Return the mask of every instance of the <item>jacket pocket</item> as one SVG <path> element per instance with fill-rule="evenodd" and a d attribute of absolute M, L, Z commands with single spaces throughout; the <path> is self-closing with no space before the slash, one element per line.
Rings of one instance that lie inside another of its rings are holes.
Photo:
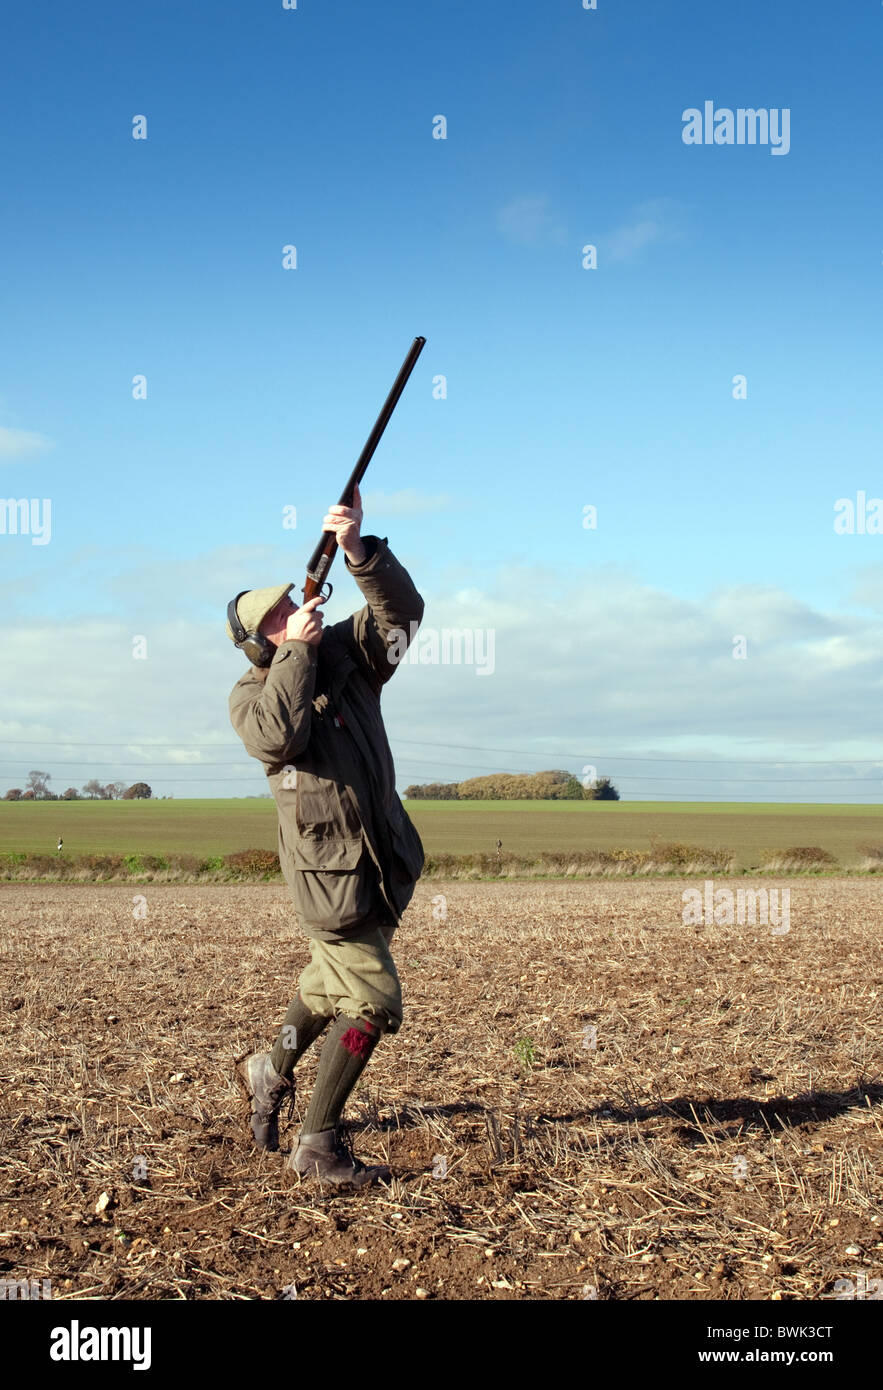
<path fill-rule="evenodd" d="M 325 838 L 309 835 L 301 835 L 296 839 L 293 849 L 294 868 L 299 870 L 333 872 L 345 872 L 357 869 L 363 853 L 363 843 L 361 837 L 353 838 Z"/>
<path fill-rule="evenodd" d="M 295 822 L 299 836 L 309 836 L 334 838 L 340 834 L 341 827 L 337 821 L 336 812 L 337 808 L 328 788 L 320 787 L 303 787 L 301 778 L 298 778 L 295 807 Z"/>
<path fill-rule="evenodd" d="M 302 836 L 294 843 L 292 857 L 293 871 L 291 885 L 295 908 L 307 926 L 324 931 L 335 931 L 358 928 L 374 909 L 374 895 L 376 872 L 361 838 L 326 838 Z"/>
<path fill-rule="evenodd" d="M 322 779 L 310 774 L 299 774 L 297 782 L 297 792 L 294 810 L 296 831 L 299 837 L 326 839 L 336 841 L 355 841 L 361 837 L 361 827 L 358 814 L 347 786 L 343 783 Z"/>

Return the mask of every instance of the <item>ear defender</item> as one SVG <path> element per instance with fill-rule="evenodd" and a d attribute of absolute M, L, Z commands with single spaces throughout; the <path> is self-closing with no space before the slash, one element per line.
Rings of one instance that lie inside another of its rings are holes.
<path fill-rule="evenodd" d="M 270 666 L 277 649 L 276 645 L 258 631 L 246 632 L 238 618 L 237 605 L 240 598 L 249 591 L 242 591 L 228 604 L 227 615 L 229 624 L 234 635 L 234 645 L 244 653 L 251 664 L 260 667 Z"/>

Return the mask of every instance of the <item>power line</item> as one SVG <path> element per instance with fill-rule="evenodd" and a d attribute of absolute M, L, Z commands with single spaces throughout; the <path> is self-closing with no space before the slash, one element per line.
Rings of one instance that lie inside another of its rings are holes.
<path fill-rule="evenodd" d="M 715 778 L 687 777 L 659 777 L 642 774 L 615 773 L 616 779 L 623 782 L 627 781 L 656 782 L 723 783 L 742 782 L 754 784 L 768 782 L 774 785 L 806 782 L 816 784 L 824 782 L 857 782 L 865 785 L 877 779 L 862 776 L 851 776 L 827 777 L 815 776 L 796 778 L 759 777 L 739 778 L 723 774 Z M 424 762 L 406 758 L 396 760 L 396 767 L 480 767 L 476 764 L 463 764 L 440 762 Z M 515 771 L 486 766 L 483 770 L 499 775 L 532 776 L 539 774 L 518 770 Z"/>
<path fill-rule="evenodd" d="M 859 759 L 847 756 L 836 759 L 782 759 L 772 755 L 764 759 L 726 758 L 713 757 L 686 758 L 651 755 L 625 755 L 613 753 L 569 752 L 541 750 L 505 749 L 479 745 L 458 745 L 447 742 L 440 743 L 391 737 L 391 743 L 427 748 L 454 749 L 484 753 L 499 753 L 517 757 L 544 758 L 561 758 L 575 760 L 584 760 L 590 757 L 611 762 L 636 762 L 677 763 L 689 765 L 703 765 L 768 766 L 771 762 L 783 766 L 835 766 L 845 764 L 856 765 L 883 766 L 883 758 Z M 36 745 L 43 748 L 64 747 L 108 747 L 131 748 L 133 742 L 81 741 L 63 741 L 49 742 L 42 740 L 0 740 L 0 746 Z M 221 752 L 225 746 L 214 743 L 190 743 L 189 749 L 208 748 Z M 158 753 L 171 745 L 157 746 Z"/>
<path fill-rule="evenodd" d="M 764 784 L 775 786 L 809 783 L 813 784 L 832 783 L 867 785 L 872 779 L 865 776 L 848 776 L 829 777 L 815 776 L 791 778 L 753 776 L 745 779 L 724 774 L 710 778 L 695 777 L 666 777 L 615 772 L 616 779 L 620 782 L 686 783 L 695 785 L 744 783 L 753 785 Z M 397 768 L 441 767 L 473 769 L 503 776 L 532 776 L 537 774 L 520 770 L 507 770 L 494 766 L 469 763 L 425 762 L 405 758 L 397 760 Z M 94 763 L 85 759 L 81 762 L 53 762 L 53 767 L 113 768 L 118 769 L 131 768 L 156 778 L 163 778 L 163 767 L 180 768 L 182 764 L 138 763 Z M 193 764 L 194 768 L 200 770 L 211 767 L 230 767 L 240 765 L 237 761 Z M 0 778 L 7 780 L 14 779 L 18 773 L 0 773 Z M 15 766 L 11 760 L 3 760 L 0 766 Z M 219 777 L 199 780 L 238 780 Z M 243 776 L 249 770 L 243 768 Z M 186 779 L 163 779 L 185 781 Z"/>
<path fill-rule="evenodd" d="M 767 782 L 774 785 L 831 782 L 849 783 L 854 782 L 864 783 L 870 779 L 863 776 L 842 775 L 833 777 L 814 775 L 807 777 L 758 777 L 740 778 L 724 773 L 712 778 L 703 778 L 692 775 L 688 777 L 660 777 L 641 773 L 633 774 L 616 772 L 619 781 L 713 783 L 726 782 L 744 782 L 748 783 Z M 77 761 L 53 761 L 53 767 L 113 768 L 118 769 L 131 768 L 143 772 L 152 771 L 150 775 L 162 775 L 162 768 L 182 769 L 188 765 L 179 763 L 162 763 L 152 760 L 133 762 L 118 761 L 94 763 L 85 758 Z M 459 768 L 485 771 L 494 774 L 531 776 L 536 774 L 520 769 L 502 769 L 497 765 L 486 765 L 438 760 L 426 761 L 405 756 L 396 760 L 399 767 Z M 241 758 L 219 762 L 199 762 L 191 765 L 195 771 L 207 768 L 242 766 L 244 774 L 247 770 Z M 2 759 L 0 766 L 16 767 L 20 760 Z M 0 773 L 2 777 L 19 775 Z M 820 764 L 827 767 L 835 764 Z"/>
<path fill-rule="evenodd" d="M 839 759 L 821 760 L 817 759 L 785 760 L 772 756 L 765 759 L 722 759 L 711 756 L 707 758 L 676 758 L 636 755 L 602 754 L 551 752 L 547 751 L 531 752 L 471 745 L 440 744 L 394 738 L 392 742 L 427 748 L 432 747 L 477 751 L 485 753 L 493 752 L 506 753 L 516 756 L 563 758 L 578 760 L 592 756 L 598 759 L 611 762 L 651 762 L 697 764 L 749 765 L 767 766 L 772 762 L 784 766 L 803 766 L 808 765 L 831 766 L 847 763 L 853 765 L 877 765 L 883 767 L 883 757 L 872 759 L 858 759 L 845 756 Z"/>
<path fill-rule="evenodd" d="M 46 748 L 59 747 L 110 747 L 131 748 L 133 742 L 138 740 L 131 740 L 124 742 L 62 740 L 54 742 L 43 740 L 8 739 L 0 741 L 0 745 L 27 745 L 31 744 Z M 222 750 L 229 745 L 220 745 L 216 743 L 190 743 L 189 748 L 210 748 Z M 157 751 L 161 752 L 179 745 L 170 745 L 157 745 Z"/>
<path fill-rule="evenodd" d="M 760 778 L 753 776 L 749 778 L 737 778 L 725 774 L 712 778 L 684 777 L 656 777 L 644 774 L 616 773 L 620 780 L 709 782 L 714 781 L 744 782 L 770 781 L 778 784 L 787 783 L 834 781 L 846 782 L 866 780 L 861 777 L 845 775 L 827 778 L 815 775 L 802 778 Z M 150 759 L 138 762 L 119 761 L 95 763 L 85 758 L 77 761 L 53 761 L 54 767 L 131 768 L 138 770 L 168 767 L 179 768 L 186 765 L 175 763 L 164 764 Z M 452 762 L 441 760 L 425 761 L 407 757 L 397 759 L 398 765 L 417 767 L 477 768 L 483 771 L 505 775 L 535 775 L 520 769 L 510 770 L 502 769 L 497 766 Z M 242 759 L 232 759 L 221 762 L 201 762 L 192 764 L 193 768 L 224 767 L 241 766 Z M 0 766 L 17 766 L 20 760 L 2 759 Z M 883 760 L 873 760 L 874 765 L 879 765 L 883 774 Z M 834 762 L 817 764 L 821 766 L 838 765 Z M 769 766 L 769 762 L 762 763 L 744 765 Z M 724 766 L 741 764 L 727 761 Z M 787 763 L 782 766 L 795 766 L 799 763 Z M 684 763 L 691 760 L 671 760 L 675 762 Z M 564 756 L 559 753 L 550 756 Z M 609 759 L 613 763 L 619 759 Z"/>
<path fill-rule="evenodd" d="M 79 760 L 70 762 L 62 762 L 52 759 L 53 766 L 72 767 L 112 767 L 119 768 L 132 767 L 137 768 L 161 767 L 165 766 L 179 768 L 188 764 L 174 763 L 165 764 L 153 761 L 136 762 L 129 762 L 93 763 L 89 758 L 85 757 Z M 218 767 L 227 767 L 243 765 L 243 759 L 215 763 L 203 762 L 191 764 L 195 768 Z M 9 759 L 0 760 L 0 765 L 7 766 L 13 765 L 13 760 Z"/>
<path fill-rule="evenodd" d="M 187 785 L 210 782 L 214 784 L 221 782 L 234 782 L 241 785 L 247 785 L 246 778 L 217 777 L 213 777 L 207 778 L 168 778 L 164 777 L 158 778 L 154 777 L 153 781 L 158 782 Z M 103 798 L 97 798 L 83 797 L 82 800 L 94 799 L 98 800 Z M 4 775 L 4 780 L 13 780 L 9 778 Z"/>

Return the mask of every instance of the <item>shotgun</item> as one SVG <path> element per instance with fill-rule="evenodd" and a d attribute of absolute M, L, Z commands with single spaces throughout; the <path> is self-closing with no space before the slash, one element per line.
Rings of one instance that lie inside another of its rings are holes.
<path fill-rule="evenodd" d="M 360 483 L 426 341 L 424 337 L 419 336 L 414 339 L 409 351 L 339 500 L 339 505 L 352 507 L 355 487 Z M 328 594 L 322 594 L 322 588 L 338 547 L 334 532 L 323 532 L 307 566 L 306 581 L 303 591 L 305 602 L 318 595 L 329 598 L 334 587 L 328 582 Z"/>

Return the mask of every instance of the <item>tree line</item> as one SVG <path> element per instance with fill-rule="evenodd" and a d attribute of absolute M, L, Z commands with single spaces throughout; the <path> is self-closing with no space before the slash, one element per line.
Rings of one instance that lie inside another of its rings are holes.
<path fill-rule="evenodd" d="M 52 774 L 38 770 L 32 770 L 28 775 L 25 788 L 13 788 L 7 791 L 4 798 L 8 801 L 31 800 L 70 800 L 152 799 L 152 790 L 146 782 L 138 782 L 130 785 L 122 781 L 116 781 L 103 784 L 96 779 L 91 779 L 80 789 L 70 787 L 59 794 L 48 789 Z"/>
<path fill-rule="evenodd" d="M 410 786 L 404 791 L 407 799 L 457 800 L 515 800 L 528 799 L 581 800 L 620 800 L 620 794 L 608 777 L 597 779 L 585 785 L 574 775 L 564 770 L 552 770 L 529 774 L 498 773 L 469 779 L 458 783 L 430 783 Z"/>

